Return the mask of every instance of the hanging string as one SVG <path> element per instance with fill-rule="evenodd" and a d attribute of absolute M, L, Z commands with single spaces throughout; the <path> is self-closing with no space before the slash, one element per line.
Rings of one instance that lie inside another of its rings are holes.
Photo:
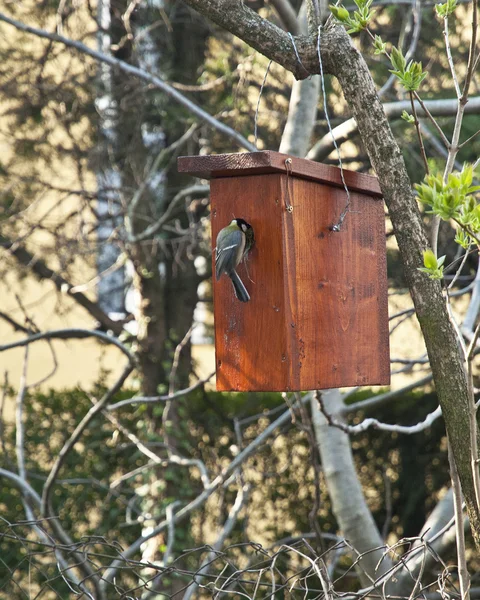
<path fill-rule="evenodd" d="M 273 61 L 274 60 L 270 60 L 268 64 L 262 84 L 260 90 L 257 103 L 254 122 L 254 146 L 258 149 L 257 143 L 258 135 L 258 129 L 257 127 L 260 102 L 264 87 L 266 82 L 270 67 Z"/>
<path fill-rule="evenodd" d="M 324 74 L 320 48 L 321 40 L 321 25 L 318 26 L 317 51 L 320 69 L 321 83 L 323 98 L 324 111 L 330 134 L 337 153 L 341 178 L 345 192 L 346 192 L 347 200 L 345 207 L 340 216 L 338 222 L 331 227 L 331 230 L 335 232 L 339 232 L 342 226 L 350 207 L 351 201 L 350 193 L 347 186 L 344 176 L 343 165 L 340 152 L 336 141 L 330 121 L 327 108 L 327 98 L 325 90 Z"/>
<path fill-rule="evenodd" d="M 306 68 L 301 60 L 296 46 L 295 41 L 291 32 L 287 32 L 292 42 L 293 48 L 298 62 L 307 74 L 310 75 L 309 71 Z"/>
<path fill-rule="evenodd" d="M 285 161 L 286 173 L 287 174 L 286 181 L 286 196 L 285 200 L 286 208 L 287 212 L 292 213 L 293 211 L 293 207 L 291 203 L 290 196 L 290 183 L 291 179 L 290 178 L 292 171 L 292 159 L 288 157 Z"/>

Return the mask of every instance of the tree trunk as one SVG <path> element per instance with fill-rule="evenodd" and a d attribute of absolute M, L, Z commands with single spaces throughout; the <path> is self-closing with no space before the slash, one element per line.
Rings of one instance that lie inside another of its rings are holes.
<path fill-rule="evenodd" d="M 357 571 L 361 584 L 366 587 L 383 574 L 392 566 L 389 557 L 384 557 L 383 541 L 365 500 L 364 494 L 356 472 L 348 434 L 338 428 L 330 426 L 318 406 L 317 398 L 313 397 L 311 402 L 312 416 L 315 434 L 321 456 L 322 468 L 326 480 L 333 511 L 343 536 L 352 544 L 359 554 L 364 554 L 357 566 Z M 340 390 L 329 390 L 322 394 L 327 412 L 337 418 L 343 405 Z"/>

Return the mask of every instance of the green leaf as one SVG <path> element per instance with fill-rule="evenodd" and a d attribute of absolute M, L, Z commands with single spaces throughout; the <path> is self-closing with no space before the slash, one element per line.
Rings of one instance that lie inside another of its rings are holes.
<path fill-rule="evenodd" d="M 473 165 L 466 163 L 465 163 L 463 167 L 462 171 L 460 174 L 460 181 L 462 185 L 468 188 L 471 184 L 473 180 Z"/>
<path fill-rule="evenodd" d="M 379 35 L 376 35 L 375 38 L 374 44 L 375 50 L 375 54 L 377 55 L 386 53 L 386 43 L 384 42 L 383 41 Z"/>
<path fill-rule="evenodd" d="M 414 116 L 408 113 L 404 109 L 401 115 L 401 118 L 407 122 L 413 124 L 415 123 L 415 119 Z"/>
<path fill-rule="evenodd" d="M 424 265 L 426 269 L 436 269 L 438 265 L 437 264 L 437 259 L 435 255 L 431 249 L 428 249 L 423 252 Z"/>
<path fill-rule="evenodd" d="M 391 53 L 391 63 L 395 70 L 402 74 L 404 73 L 406 66 L 406 61 L 401 51 L 395 47 L 393 47 Z"/>
<path fill-rule="evenodd" d="M 350 16 L 348 11 L 345 7 L 341 6 L 338 7 L 330 4 L 329 8 L 331 12 L 337 20 L 338 20 L 343 23 L 348 23 L 350 19 Z"/>
<path fill-rule="evenodd" d="M 443 4 L 439 4 L 435 5 L 435 9 L 439 17 L 444 18 L 448 17 L 453 13 L 457 6 L 457 0 L 447 0 L 447 2 Z"/>

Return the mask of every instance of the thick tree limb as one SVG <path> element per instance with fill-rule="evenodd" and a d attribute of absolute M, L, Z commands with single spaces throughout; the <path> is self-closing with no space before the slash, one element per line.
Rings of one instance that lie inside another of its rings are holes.
<path fill-rule="evenodd" d="M 476 545 L 480 548 L 480 507 L 477 507 L 471 468 L 469 444 L 465 444 L 465 432 L 469 431 L 469 407 L 467 383 L 463 362 L 457 347 L 456 334 L 450 322 L 439 282 L 433 281 L 417 270 L 423 265 L 422 253 L 428 246 L 423 225 L 400 149 L 394 138 L 367 64 L 353 44 L 343 27 L 334 26 L 322 34 L 321 54 L 325 72 L 336 76 L 358 126 L 361 137 L 379 181 L 388 209 L 404 265 L 405 273 L 425 340 L 437 391 L 457 467 Z M 233 0 L 183 0 L 190 6 L 239 37 L 270 59 L 274 60 L 301 78 L 304 71 L 297 59 L 288 35 L 240 3 Z M 298 37 L 295 41 L 302 64 L 312 73 L 319 71 L 314 38 Z"/>
<path fill-rule="evenodd" d="M 343 534 L 360 554 L 364 554 L 358 566 L 358 573 L 361 584 L 365 586 L 386 573 L 392 566 L 390 559 L 386 557 L 382 560 L 384 554 L 383 541 L 366 502 L 356 471 L 348 434 L 336 427 L 332 427 L 320 410 L 316 398 L 312 397 L 311 405 L 313 425 L 322 463 L 322 467 L 327 483 L 333 511 Z M 339 390 L 329 390 L 323 395 L 329 411 L 338 414 L 343 405 L 342 396 Z"/>

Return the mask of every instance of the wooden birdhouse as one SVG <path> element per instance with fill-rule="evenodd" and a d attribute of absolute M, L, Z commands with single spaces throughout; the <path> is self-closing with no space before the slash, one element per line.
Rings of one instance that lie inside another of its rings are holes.
<path fill-rule="evenodd" d="M 347 195 L 342 182 L 340 169 L 270 151 L 252 153 L 186 157 L 178 158 L 178 170 L 211 180 L 211 219 L 213 248 L 219 231 L 235 218 L 242 218 L 253 226 L 255 243 L 246 260 L 237 269 L 252 299 L 247 302 L 237 301 L 227 275 L 213 282 L 217 389 L 224 391 L 289 391 L 365 385 L 389 384 L 390 379 L 385 232 L 382 195 L 376 177 L 344 170 L 344 179 L 350 193 L 350 207 L 338 232 L 331 229 L 338 223 L 347 203 Z"/>

